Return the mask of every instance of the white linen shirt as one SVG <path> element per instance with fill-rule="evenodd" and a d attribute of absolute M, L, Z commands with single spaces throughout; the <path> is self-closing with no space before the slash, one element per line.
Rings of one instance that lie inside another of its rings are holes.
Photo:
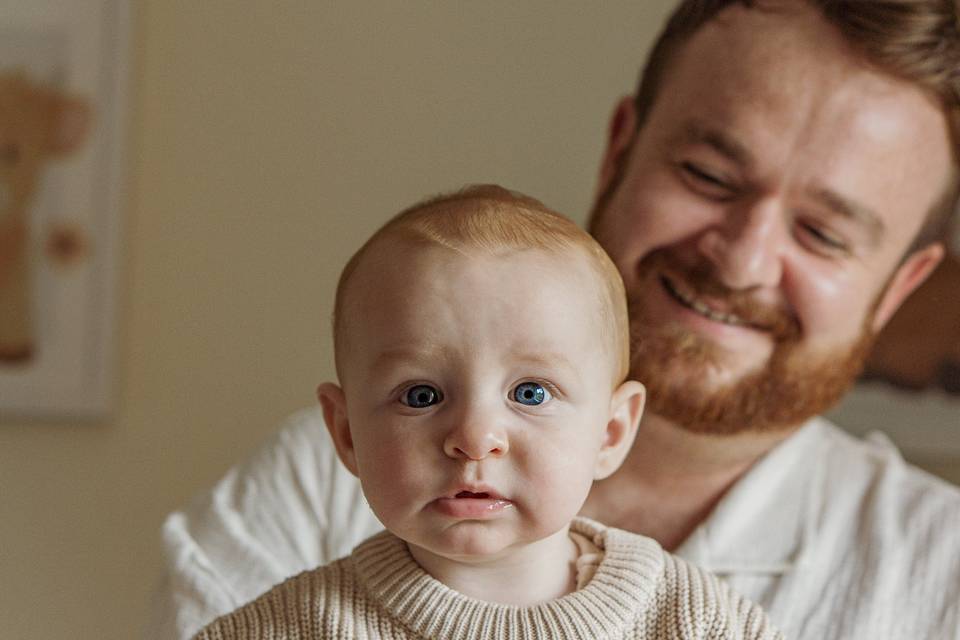
<path fill-rule="evenodd" d="M 762 605 L 787 638 L 810 640 L 869 638 L 960 640 L 960 490 L 904 463 L 894 447 L 881 435 L 858 441 L 820 417 L 812 420 L 758 462 L 721 500 L 710 515 L 677 550 L 677 554 L 720 575 L 742 594 Z M 169 515 L 162 529 L 167 573 L 158 592 L 150 637 L 164 640 L 189 638 L 205 624 L 247 602 L 289 576 L 348 554 L 355 545 L 383 527 L 368 508 L 356 479 L 339 463 L 318 409 L 294 414 L 270 442 L 186 508 Z"/>

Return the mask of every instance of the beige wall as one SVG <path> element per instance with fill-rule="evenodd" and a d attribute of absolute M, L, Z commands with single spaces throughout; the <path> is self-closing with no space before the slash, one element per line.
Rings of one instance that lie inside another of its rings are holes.
<path fill-rule="evenodd" d="M 475 181 L 495 181 L 526 191 L 581 219 L 589 203 L 607 115 L 618 95 L 629 90 L 648 40 L 662 19 L 667 0 L 590 3 L 545 1 L 478 3 L 366 3 L 145 0 L 136 4 L 133 114 L 130 145 L 131 194 L 125 217 L 121 285 L 119 400 L 114 418 L 97 424 L 0 424 L 0 638 L 128 639 L 138 635 L 160 563 L 157 531 L 164 514 L 210 483 L 263 439 L 280 417 L 313 401 L 314 384 L 332 375 L 326 325 L 335 278 L 347 256 L 382 219 L 421 196 Z"/>
<path fill-rule="evenodd" d="M 144 0 L 136 5 L 133 113 L 130 144 L 130 196 L 125 217 L 121 291 L 119 401 L 113 418 L 98 424 L 0 424 L 0 638 L 114 640 L 136 637 L 146 619 L 149 596 L 160 567 L 157 531 L 164 514 L 213 481 L 261 441 L 283 415 L 312 402 L 314 384 L 332 375 L 327 323 L 335 280 L 341 265 L 372 229 L 399 207 L 429 193 L 476 181 L 493 181 L 526 191 L 581 220 L 588 206 L 608 114 L 618 95 L 630 90 L 640 59 L 671 0 L 620 0 L 598 4 L 539 0 L 521 3 L 267 2 L 248 0 Z M 952 462 L 935 461 L 941 473 L 956 473 Z"/>

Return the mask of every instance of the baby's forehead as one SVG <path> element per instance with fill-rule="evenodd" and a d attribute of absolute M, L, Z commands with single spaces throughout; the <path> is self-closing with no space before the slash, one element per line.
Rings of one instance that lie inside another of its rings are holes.
<path fill-rule="evenodd" d="M 563 247 L 519 247 L 513 246 L 483 247 L 466 244 L 448 244 L 398 235 L 381 238 L 369 247 L 350 282 L 346 283 L 347 294 L 357 291 L 374 294 L 366 296 L 376 302 L 386 302 L 376 295 L 377 290 L 386 287 L 408 284 L 407 291 L 414 291 L 417 285 L 423 286 L 441 280 L 457 277 L 468 271 L 482 279 L 489 265 L 510 266 L 517 268 L 517 277 L 534 279 L 548 273 L 554 278 L 564 281 L 572 288 L 581 287 L 590 291 L 597 291 L 602 285 L 602 277 L 581 248 L 575 246 Z"/>
<path fill-rule="evenodd" d="M 442 246 L 411 246 L 402 244 L 370 253 L 370 262 L 357 272 L 354 292 L 346 306 L 344 328 L 350 353 L 362 371 L 377 371 L 389 364 L 453 362 L 467 354 L 503 364 L 524 361 L 545 366 L 558 361 L 577 362 L 595 352 L 608 353 L 604 340 L 596 340 L 606 324 L 604 302 L 588 263 L 574 254 L 514 249 L 496 252 L 457 250 Z M 389 353 L 389 362 L 380 362 Z"/>
<path fill-rule="evenodd" d="M 452 354 L 477 349 L 476 354 L 516 363 L 514 352 L 572 354 L 574 360 L 609 363 L 615 378 L 623 366 L 626 326 L 618 320 L 624 312 L 613 306 L 609 292 L 588 259 L 573 252 L 561 253 L 540 250 L 513 250 L 496 253 L 462 251 L 439 246 L 425 247 L 399 243 L 391 247 L 379 247 L 357 271 L 349 292 L 338 312 L 335 352 L 341 383 L 349 376 L 355 383 L 377 368 L 373 363 L 382 351 L 397 349 L 403 354 L 408 346 L 421 353 L 423 346 L 442 345 Z M 503 328 L 492 332 L 486 329 L 492 324 Z M 603 354 L 598 360 L 589 354 Z"/>
<path fill-rule="evenodd" d="M 609 342 L 622 368 L 627 360 L 628 334 L 624 288 L 616 268 L 597 243 L 573 222 L 533 200 L 498 188 L 479 187 L 411 207 L 391 219 L 351 258 L 340 277 L 334 311 L 334 352 L 339 374 L 348 352 L 367 336 L 379 336 L 379 331 L 390 331 L 391 317 L 415 318 L 421 304 L 436 316 L 452 316 L 452 310 L 468 310 L 457 322 L 468 325 L 476 319 L 468 312 L 485 304 L 502 309 L 505 317 L 525 319 L 525 310 L 549 311 L 542 314 L 544 327 L 554 325 L 552 313 L 570 329 L 588 327 L 605 342 Z"/>
<path fill-rule="evenodd" d="M 351 333 L 367 319 L 389 317 L 407 320 L 435 311 L 434 307 L 421 307 L 418 303 L 431 297 L 442 297 L 454 288 L 470 291 L 472 305 L 498 304 L 503 294 L 497 285 L 504 277 L 523 282 L 529 289 L 529 304 L 536 304 L 539 289 L 562 282 L 571 310 L 576 307 L 577 316 L 588 322 L 596 317 L 597 306 L 607 304 L 600 293 L 603 288 L 601 278 L 581 251 L 575 248 L 511 247 L 494 248 L 446 245 L 391 235 L 371 245 L 346 285 L 340 310 L 343 333 Z M 521 315 L 524 309 L 513 306 L 507 312 Z M 591 303 L 584 309 L 585 299 Z"/>

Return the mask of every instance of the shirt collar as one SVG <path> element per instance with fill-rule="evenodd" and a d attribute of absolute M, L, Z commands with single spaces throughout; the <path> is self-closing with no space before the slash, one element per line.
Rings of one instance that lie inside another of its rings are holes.
<path fill-rule="evenodd" d="M 675 552 L 679 555 L 713 572 L 721 574 L 783 574 L 806 562 L 810 551 L 814 548 L 815 522 L 820 509 L 822 465 L 816 464 L 821 457 L 824 429 L 823 420 L 815 417 L 759 460 L 725 495 L 710 514 Z"/>

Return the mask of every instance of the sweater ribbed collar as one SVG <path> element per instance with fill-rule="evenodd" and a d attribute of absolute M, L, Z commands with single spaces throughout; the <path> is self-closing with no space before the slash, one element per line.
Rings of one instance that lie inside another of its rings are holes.
<path fill-rule="evenodd" d="M 388 532 L 382 532 L 358 546 L 351 557 L 362 585 L 397 622 L 411 631 L 424 637 L 442 640 L 479 640 L 544 637 L 557 639 L 616 638 L 650 607 L 663 571 L 664 555 L 658 543 L 648 538 L 605 526 L 584 518 L 576 518 L 571 524 L 571 530 L 588 536 L 605 554 L 592 580 L 581 589 L 557 599 L 535 605 L 522 607 L 480 601 L 456 592 L 427 574 L 414 560 L 404 542 Z"/>

